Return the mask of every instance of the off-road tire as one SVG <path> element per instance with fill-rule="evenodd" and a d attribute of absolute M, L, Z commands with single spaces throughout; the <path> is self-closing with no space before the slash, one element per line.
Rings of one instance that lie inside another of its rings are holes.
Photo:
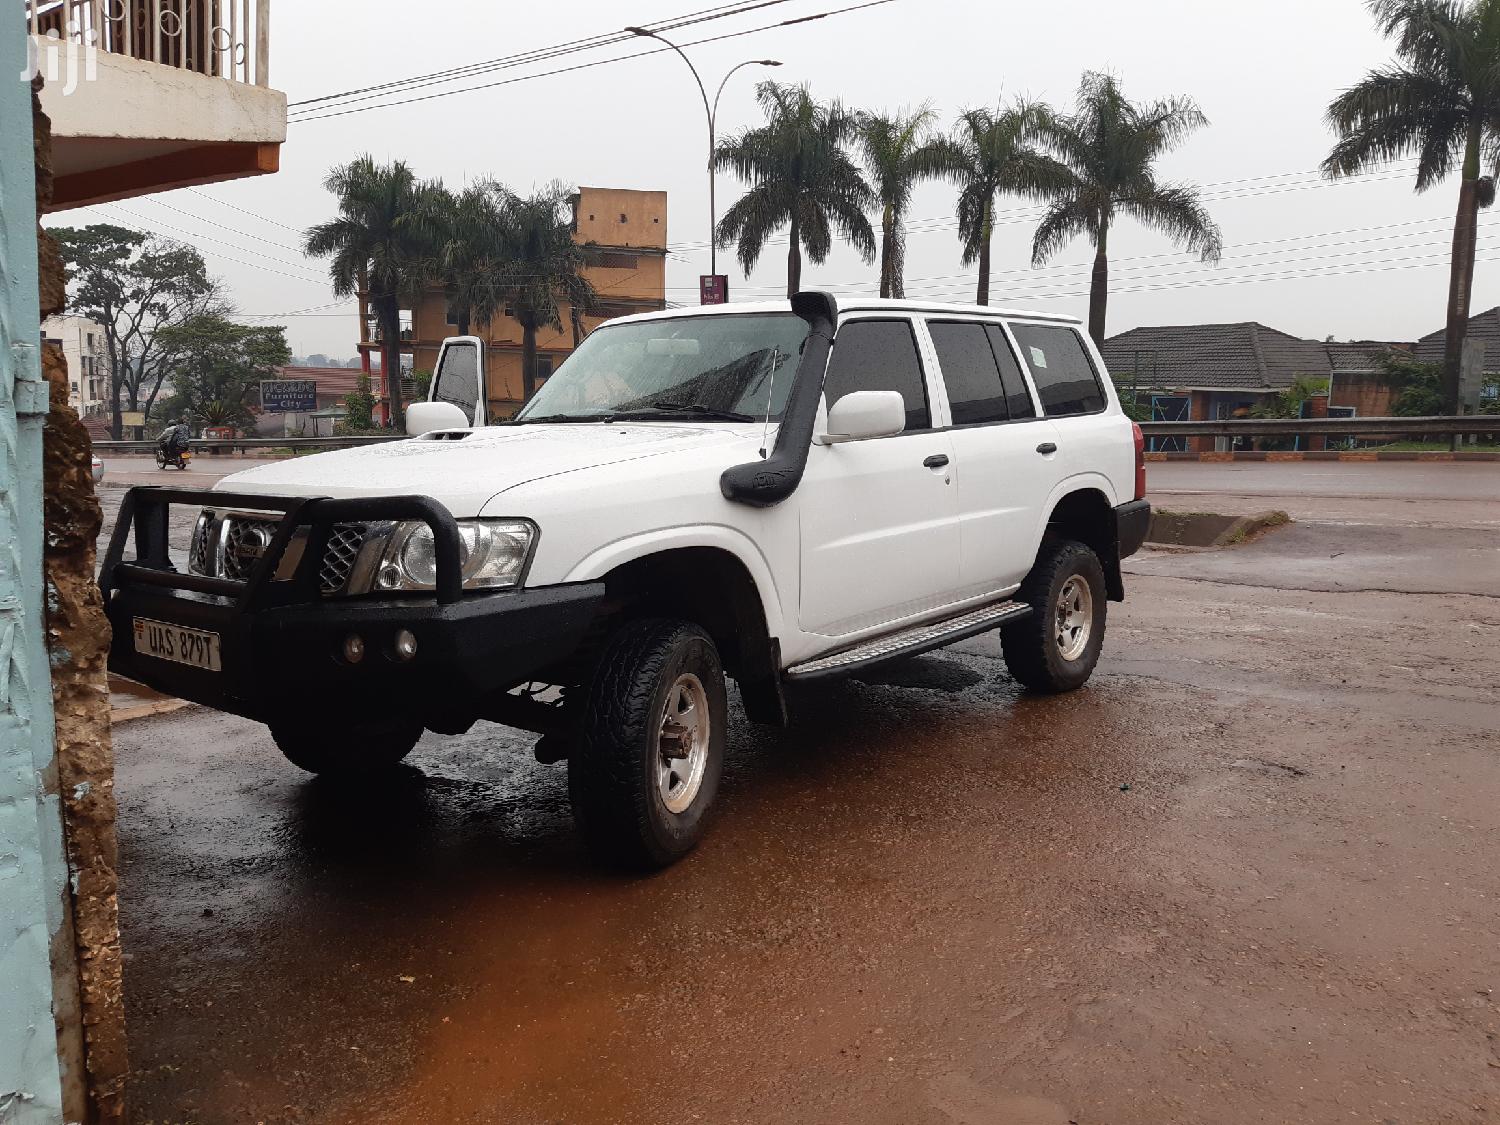
<path fill-rule="evenodd" d="M 1076 690 L 1088 680 L 1099 658 L 1105 633 L 1107 594 L 1102 566 L 1096 554 L 1085 544 L 1070 540 L 1045 541 L 1035 564 L 1015 598 L 1032 606 L 1031 615 L 1001 628 L 1002 649 L 1006 665 L 1014 679 L 1031 690 L 1050 694 Z M 1058 603 L 1065 586 L 1074 577 L 1086 582 L 1091 598 L 1091 626 L 1085 647 L 1074 659 L 1066 659 L 1057 635 Z"/>
<path fill-rule="evenodd" d="M 396 767 L 417 744 L 423 732 L 422 724 L 414 720 L 392 720 L 387 722 L 348 724 L 292 722 L 270 726 L 271 734 L 278 748 L 292 764 L 309 773 L 348 779 L 375 777 Z"/>
<path fill-rule="evenodd" d="M 722 772 L 727 723 L 726 685 L 720 659 L 712 639 L 693 623 L 664 619 L 646 619 L 623 625 L 606 643 L 585 692 L 579 736 L 568 759 L 569 794 L 574 817 L 591 855 L 606 866 L 647 871 L 669 865 L 688 853 L 701 840 Z M 657 780 L 661 723 L 669 691 L 684 673 L 696 676 L 705 692 L 709 725 L 704 772 L 692 802 L 679 813 L 668 810 Z"/>

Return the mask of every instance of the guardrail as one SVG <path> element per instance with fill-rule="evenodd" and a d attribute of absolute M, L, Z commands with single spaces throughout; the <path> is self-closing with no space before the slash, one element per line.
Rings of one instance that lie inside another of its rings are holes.
<path fill-rule="evenodd" d="M 389 435 L 369 435 L 352 437 L 298 438 L 243 438 L 227 439 L 215 438 L 193 439 L 192 447 L 194 454 L 210 454 L 274 450 L 289 450 L 293 453 L 335 450 L 385 443 L 405 439 L 405 433 L 396 433 Z M 94 450 L 100 452 L 152 454 L 159 443 L 154 439 L 141 440 L 100 440 L 92 442 Z"/>
<path fill-rule="evenodd" d="M 1500 435 L 1500 415 L 1470 415 L 1459 417 L 1373 417 L 1294 419 L 1246 419 L 1152 422 L 1140 423 L 1146 437 L 1222 436 L 1227 437 L 1316 436 L 1347 436 L 1412 437 L 1460 435 Z M 285 450 L 294 454 L 366 446 L 405 439 L 404 433 L 350 437 L 289 438 L 193 439 L 193 451 L 200 454 Z M 94 441 L 95 451 L 121 453 L 153 453 L 158 442 L 151 440 Z"/>
<path fill-rule="evenodd" d="M 1305 419 L 1244 419 L 1144 422 L 1139 425 L 1147 437 L 1223 436 L 1364 436 L 1368 435 L 1409 437 L 1424 436 L 1500 434 L 1500 415 L 1467 415 L 1463 416 L 1317 418 Z"/>

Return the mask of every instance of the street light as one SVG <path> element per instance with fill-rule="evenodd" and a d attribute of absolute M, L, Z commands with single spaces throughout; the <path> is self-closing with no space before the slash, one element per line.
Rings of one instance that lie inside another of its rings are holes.
<path fill-rule="evenodd" d="M 725 75 L 711 104 L 707 96 L 706 89 L 699 73 L 688 57 L 678 46 L 657 33 L 640 27 L 628 27 L 623 30 L 638 36 L 659 40 L 678 54 L 688 66 L 698 85 L 707 117 L 709 142 L 708 161 L 710 223 L 710 274 L 717 277 L 716 200 L 715 154 L 716 144 L 716 116 L 720 98 L 730 77 L 743 67 L 755 65 L 770 67 L 780 67 L 781 61 L 770 59 L 747 60 L 732 67 Z"/>

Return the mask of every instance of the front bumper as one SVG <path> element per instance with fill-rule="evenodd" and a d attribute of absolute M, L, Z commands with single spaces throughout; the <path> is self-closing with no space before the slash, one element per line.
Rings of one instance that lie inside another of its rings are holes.
<path fill-rule="evenodd" d="M 100 579 L 114 632 L 109 669 L 169 694 L 265 722 L 295 720 L 309 709 L 415 715 L 429 722 L 471 719 L 482 712 L 484 700 L 567 660 L 583 639 L 605 594 L 602 582 L 490 593 L 464 593 L 459 579 L 456 528 L 451 514 L 429 498 L 403 497 L 363 501 L 300 500 L 159 489 L 133 489 L 127 496 Z M 281 556 L 297 527 L 308 527 L 312 544 L 326 541 L 327 529 L 343 519 L 423 519 L 432 526 L 438 547 L 439 590 L 435 595 L 373 598 L 324 597 L 316 586 L 319 549 L 308 550 L 292 575 L 276 581 Z M 244 583 L 177 572 L 166 554 L 167 514 L 172 504 L 210 506 L 225 503 L 286 514 L 275 540 Z M 221 670 L 211 671 L 164 660 L 136 650 L 133 622 L 136 617 L 218 634 Z M 395 652 L 394 637 L 403 628 L 416 638 L 416 654 L 404 661 Z M 355 664 L 344 658 L 345 639 L 359 636 L 364 656 Z M 137 557 L 127 562 L 121 556 L 133 530 Z"/>

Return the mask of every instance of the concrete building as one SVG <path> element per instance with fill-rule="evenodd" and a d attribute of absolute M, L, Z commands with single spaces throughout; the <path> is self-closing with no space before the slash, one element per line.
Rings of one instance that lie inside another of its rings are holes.
<path fill-rule="evenodd" d="M 667 200 L 665 192 L 582 187 L 572 199 L 574 238 L 585 247 L 589 263 L 584 273 L 598 292 L 598 302 L 581 317 L 584 334 L 609 318 L 665 308 L 665 263 L 667 240 Z M 486 367 L 491 410 L 502 416 L 513 413 L 523 402 L 521 326 L 502 307 L 486 330 L 474 329 L 487 343 Z M 459 332 L 442 288 L 435 285 L 414 309 L 404 310 L 401 346 L 404 369 L 432 371 L 443 339 Z M 562 331 L 543 329 L 538 335 L 537 384 L 541 384 L 575 347 L 571 307 L 561 306 Z M 361 293 L 359 349 L 366 372 L 377 368 L 371 357 L 378 358 L 381 344 L 373 315 Z M 381 385 L 374 386 L 377 399 L 384 393 Z"/>
<path fill-rule="evenodd" d="M 93 321 L 79 315 L 62 315 L 48 318 L 42 325 L 43 342 L 57 345 L 63 353 L 69 374 L 69 403 L 82 419 L 103 418 L 109 414 L 110 377 L 102 327 Z"/>

